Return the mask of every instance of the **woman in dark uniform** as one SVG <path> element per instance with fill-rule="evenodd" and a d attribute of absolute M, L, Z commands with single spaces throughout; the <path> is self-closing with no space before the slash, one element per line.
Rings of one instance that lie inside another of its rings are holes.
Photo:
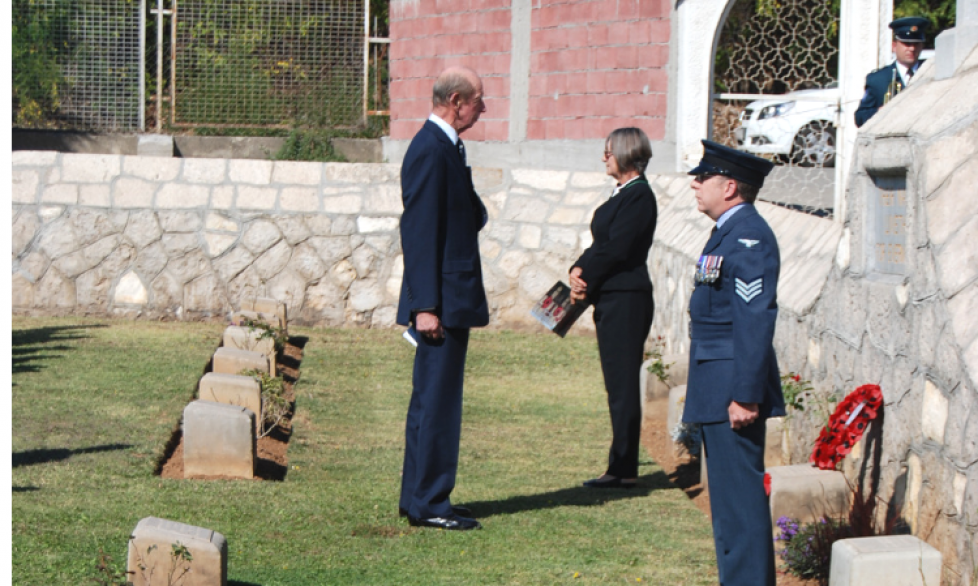
<path fill-rule="evenodd" d="M 637 482 L 641 420 L 639 379 L 645 343 L 650 331 L 654 310 L 652 285 L 648 274 L 647 261 L 656 226 L 657 210 L 655 198 L 644 173 L 652 153 L 648 137 L 639 128 L 619 128 L 610 134 L 605 145 L 604 158 L 607 174 L 615 178 L 617 185 L 610 199 L 595 210 L 591 224 L 593 243 L 572 266 L 569 274 L 573 301 L 590 301 L 593 305 L 600 357 L 612 422 L 613 438 L 606 472 L 599 477 L 585 482 L 585 486 L 596 488 L 632 488 Z"/>

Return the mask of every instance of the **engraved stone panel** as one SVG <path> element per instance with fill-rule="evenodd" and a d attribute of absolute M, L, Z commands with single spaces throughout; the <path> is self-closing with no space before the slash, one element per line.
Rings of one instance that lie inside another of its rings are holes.
<path fill-rule="evenodd" d="M 868 233 L 871 240 L 869 244 L 870 265 L 877 274 L 904 275 L 907 271 L 907 184 L 905 176 L 881 176 L 873 178 L 875 187 L 870 204 L 873 229 Z"/>

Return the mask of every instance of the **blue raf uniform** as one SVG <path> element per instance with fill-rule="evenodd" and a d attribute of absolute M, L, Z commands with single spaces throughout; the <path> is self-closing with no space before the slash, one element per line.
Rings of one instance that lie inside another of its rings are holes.
<path fill-rule="evenodd" d="M 854 115 L 856 127 L 860 127 L 876 114 L 879 109 L 905 88 L 906 83 L 896 63 L 894 63 L 876 70 L 867 75 L 865 83 L 865 92 Z M 930 21 L 921 17 L 906 17 L 892 21 L 889 26 L 893 31 L 893 39 L 908 43 L 925 42 L 925 33 Z M 920 60 L 908 69 L 912 76 L 924 62 Z"/>
<path fill-rule="evenodd" d="M 690 301 L 690 361 L 683 421 L 702 424 L 720 583 L 724 586 L 775 586 L 775 572 L 769 504 L 763 485 L 764 467 L 765 418 L 785 414 L 773 341 L 778 308 L 776 296 L 780 265 L 779 248 L 774 234 L 752 203 L 742 203 L 722 214 L 697 264 L 694 289 Z M 760 187 L 773 165 L 768 161 L 704 140 L 705 153 L 702 162 L 690 174 L 720 175 Z M 728 409 L 732 401 L 758 404 L 758 416 L 753 423 L 733 430 Z"/>

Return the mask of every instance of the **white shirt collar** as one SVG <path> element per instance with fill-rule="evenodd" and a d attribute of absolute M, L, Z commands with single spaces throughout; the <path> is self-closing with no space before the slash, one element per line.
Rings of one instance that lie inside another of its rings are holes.
<path fill-rule="evenodd" d="M 919 60 L 912 66 L 914 67 L 909 68 L 897 61 L 895 62 L 896 66 L 904 85 L 909 85 L 907 74 L 908 69 L 912 69 L 915 77 L 920 66 L 920 62 Z"/>
<path fill-rule="evenodd" d="M 429 115 L 428 119 L 440 127 L 450 139 L 452 143 L 457 145 L 459 137 L 457 131 L 450 125 L 438 116 L 433 113 Z"/>
<path fill-rule="evenodd" d="M 729 209 L 722 214 L 718 219 L 716 224 L 718 231 L 721 227 L 727 221 L 738 211 L 746 205 L 746 203 L 742 203 L 735 206 Z"/>
<path fill-rule="evenodd" d="M 623 188 L 640 177 L 640 175 L 632 178 L 620 185 L 617 185 L 614 190 L 612 196 L 613 197 L 619 193 Z"/>

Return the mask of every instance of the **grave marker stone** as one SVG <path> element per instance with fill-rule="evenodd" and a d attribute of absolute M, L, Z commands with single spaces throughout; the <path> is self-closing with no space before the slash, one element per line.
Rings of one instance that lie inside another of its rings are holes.
<path fill-rule="evenodd" d="M 183 417 L 184 477 L 226 477 L 252 479 L 254 475 L 256 452 L 256 414 L 248 408 L 200 400 L 191 403 L 185 408 Z"/>
<path fill-rule="evenodd" d="M 128 578 L 134 586 L 148 586 L 165 583 L 174 563 L 171 559 L 172 546 L 179 543 L 187 548 L 192 556 L 192 561 L 177 560 L 173 577 L 180 576 L 185 569 L 189 570 L 178 583 L 182 586 L 226 586 L 228 550 L 225 536 L 209 529 L 153 517 L 145 517 L 138 522 L 129 542 L 128 561 L 128 570 L 134 573 Z"/>
<path fill-rule="evenodd" d="M 261 432 L 262 408 L 261 385 L 254 377 L 211 372 L 204 375 L 200 380 L 198 396 L 200 400 L 244 407 L 252 411 L 256 416 L 256 434 Z"/>

